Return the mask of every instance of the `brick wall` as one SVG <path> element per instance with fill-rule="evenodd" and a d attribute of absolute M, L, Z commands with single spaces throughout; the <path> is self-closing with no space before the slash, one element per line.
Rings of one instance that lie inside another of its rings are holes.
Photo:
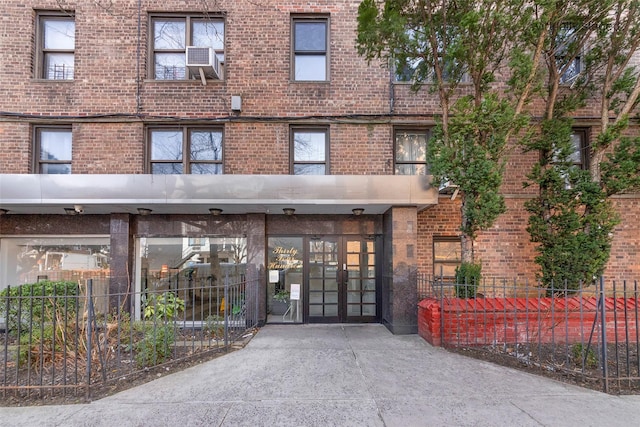
<path fill-rule="evenodd" d="M 215 125 L 224 127 L 224 165 L 226 174 L 289 174 L 289 126 L 301 124 L 329 126 L 330 145 L 330 174 L 393 174 L 393 125 L 433 126 L 439 111 L 437 98 L 426 89 L 414 94 L 408 84 L 389 85 L 389 71 L 375 62 L 370 65 L 358 55 L 355 46 L 358 0 L 320 0 L 316 1 L 288 0 L 263 2 L 223 0 L 213 2 L 166 0 L 161 3 L 143 0 L 138 22 L 138 1 L 92 2 L 49 0 L 26 1 L 0 0 L 3 41 L 0 72 L 0 111 L 30 116 L 5 115 L 0 123 L 0 173 L 33 173 L 32 126 L 64 123 L 73 125 L 73 172 L 77 174 L 110 173 L 133 174 L 145 172 L 145 125 L 157 124 Z M 201 12 L 204 4 L 209 4 L 208 14 L 225 18 L 225 80 L 202 83 L 198 81 L 155 81 L 148 78 L 149 58 L 149 14 L 157 12 Z M 514 145 L 507 152 L 506 178 L 503 186 L 508 210 L 489 231 L 479 234 L 476 251 L 488 275 L 534 278 L 537 269 L 532 260 L 536 253 L 526 231 L 527 215 L 522 205 L 535 189 L 523 189 L 522 184 L 537 153 L 524 153 Z M 76 65 L 74 81 L 47 81 L 34 78 L 36 11 L 59 10 L 61 4 L 76 13 Z M 291 15 L 319 13 L 330 18 L 330 81 L 319 83 L 291 82 Z M 607 277 L 640 277 L 640 200 L 637 195 L 615 200 L 623 220 L 615 232 L 612 255 L 606 273 Z M 420 271 L 432 272 L 433 238 L 459 236 L 460 213 L 459 202 L 443 195 L 437 205 L 419 213 L 416 255 Z M 242 97 L 242 112 L 232 113 L 229 102 L 234 94 Z M 591 100 L 576 116 L 593 117 L 597 104 Z M 531 109 L 540 111 L 540 102 L 532 102 Z M 593 125 L 587 118 L 580 125 Z M 638 133 L 637 126 L 629 134 Z"/>
<path fill-rule="evenodd" d="M 428 298 L 418 304 L 418 323 L 419 335 L 435 346 L 445 345 L 466 346 L 524 343 L 581 343 L 589 340 L 598 307 L 596 297 L 582 298 L 490 298 L 470 300 L 452 299 L 445 301 L 442 307 L 440 301 Z M 638 300 L 634 298 L 611 298 L 605 298 L 606 316 L 607 342 L 636 342 L 638 323 Z M 593 342 L 601 341 L 599 336 L 593 336 Z"/>

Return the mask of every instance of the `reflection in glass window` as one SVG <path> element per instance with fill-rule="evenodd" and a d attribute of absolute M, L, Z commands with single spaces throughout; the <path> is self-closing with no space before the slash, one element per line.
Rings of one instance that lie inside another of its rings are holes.
<path fill-rule="evenodd" d="M 188 71 L 186 67 L 186 46 L 205 47 L 212 47 L 220 63 L 222 72 L 225 58 L 224 49 L 224 21 L 219 18 L 205 18 L 193 16 L 185 17 L 156 17 L 152 18 L 153 36 L 153 67 L 152 78 L 159 80 L 171 80 L 200 79 L 200 76 Z"/>
<path fill-rule="evenodd" d="M 297 81 L 323 81 L 327 80 L 327 48 L 328 44 L 327 29 L 328 19 L 295 19 L 293 23 L 293 40 L 294 52 L 293 57 L 294 69 L 293 78 Z"/>
<path fill-rule="evenodd" d="M 556 65 L 560 74 L 560 83 L 570 85 L 578 78 L 582 70 L 581 56 L 577 45 L 579 42 L 576 27 L 570 24 L 566 24 L 561 26 L 556 35 Z"/>
<path fill-rule="evenodd" d="M 400 175 L 423 175 L 427 174 L 426 156 L 427 148 L 427 143 L 429 135 L 428 130 L 396 130 L 395 135 L 395 174 Z"/>
<path fill-rule="evenodd" d="M 66 15 L 56 16 L 40 16 L 40 33 L 42 50 L 40 53 L 41 72 L 38 74 L 40 78 L 55 80 L 72 80 L 74 75 L 75 25 L 74 17 Z"/>
<path fill-rule="evenodd" d="M 185 127 L 176 129 L 166 128 L 150 129 L 149 141 L 150 147 L 150 173 L 155 174 L 223 174 L 222 143 L 223 135 L 221 129 L 191 128 Z"/>
<path fill-rule="evenodd" d="M 93 279 L 95 286 L 103 285 L 102 291 L 106 292 L 110 272 L 109 267 L 110 245 L 108 237 L 91 237 L 75 236 L 73 237 L 41 237 L 3 238 L 0 253 L 0 290 L 8 285 L 13 286 L 45 280 L 57 281 L 62 280 L 80 281 L 83 286 L 86 279 Z"/>
<path fill-rule="evenodd" d="M 245 282 L 247 249 L 245 237 L 201 237 L 141 237 L 138 241 L 138 258 L 136 262 L 136 274 L 143 300 L 136 303 L 144 305 L 144 299 L 150 293 L 175 292 L 177 296 L 185 301 L 186 307 L 184 315 L 186 320 L 205 321 L 209 318 L 218 318 L 224 315 L 224 284 L 226 279 L 230 285 Z M 241 300 L 242 296 L 236 295 L 236 300 Z"/>
<path fill-rule="evenodd" d="M 442 238 L 434 237 L 433 246 L 433 259 L 434 275 L 437 277 L 442 277 L 443 279 L 453 281 L 455 278 L 455 270 L 461 263 L 461 243 L 459 238 Z"/>
<path fill-rule="evenodd" d="M 298 175 L 322 175 L 326 174 L 327 142 L 327 129 L 292 129 L 292 136 L 293 168 L 293 174 Z"/>
<path fill-rule="evenodd" d="M 37 128 L 35 133 L 36 143 L 36 153 L 38 153 L 37 162 L 37 172 L 43 174 L 71 174 L 72 152 L 72 130 L 68 127 L 53 127 L 51 128 Z"/>

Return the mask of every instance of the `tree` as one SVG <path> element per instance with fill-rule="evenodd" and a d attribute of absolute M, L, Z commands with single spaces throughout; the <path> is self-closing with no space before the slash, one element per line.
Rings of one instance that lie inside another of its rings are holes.
<path fill-rule="evenodd" d="M 382 60 L 396 70 L 409 70 L 413 83 L 412 88 L 417 92 L 425 85 L 438 96 L 441 113 L 435 130 L 429 142 L 428 159 L 431 173 L 436 184 L 448 179 L 459 187 L 461 203 L 462 262 L 474 263 L 474 243 L 479 231 L 489 228 L 506 209 L 503 196 L 500 192 L 505 166 L 505 155 L 508 140 L 528 123 L 524 108 L 533 89 L 545 37 L 540 37 L 537 47 L 532 50 L 524 50 L 522 33 L 527 29 L 535 9 L 529 2 L 518 0 L 462 0 L 453 2 L 445 0 L 364 0 L 359 7 L 357 45 L 360 54 L 370 60 Z M 504 87 L 504 79 L 507 69 L 512 77 Z"/>
<path fill-rule="evenodd" d="M 637 108 L 640 91 L 640 73 L 631 64 L 640 44 L 640 2 L 636 0 L 606 0 L 600 2 L 569 0 L 557 2 L 539 2 L 538 10 L 549 18 L 540 23 L 545 26 L 546 39 L 544 53 L 546 84 L 541 94 L 545 109 L 538 135 L 526 144 L 526 149 L 539 151 L 540 157 L 528 178 L 539 187 L 538 196 L 525 205 L 531 214 L 528 228 L 532 241 L 539 244 L 536 262 L 541 266 L 541 278 L 546 287 L 577 289 L 602 274 L 609 258 L 614 228 L 619 220 L 609 196 L 640 189 L 640 138 L 624 136 L 632 111 Z M 575 163 L 576 152 L 570 115 L 589 102 L 598 104 L 599 128 L 592 132 L 592 142 L 588 150 L 590 161 L 588 169 L 577 167 Z"/>

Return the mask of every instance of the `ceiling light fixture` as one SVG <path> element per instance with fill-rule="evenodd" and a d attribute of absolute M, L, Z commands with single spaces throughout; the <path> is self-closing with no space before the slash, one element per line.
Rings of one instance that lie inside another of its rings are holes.
<path fill-rule="evenodd" d="M 139 215 L 144 216 L 145 216 L 149 215 L 152 211 L 151 209 L 145 208 L 138 208 L 137 210 Z"/>
<path fill-rule="evenodd" d="M 210 208 L 209 210 L 212 215 L 215 216 L 220 216 L 223 211 L 222 209 L 216 208 Z"/>
<path fill-rule="evenodd" d="M 352 209 L 352 211 L 355 216 L 359 216 L 362 215 L 365 209 L 361 208 L 356 208 Z"/>
<path fill-rule="evenodd" d="M 295 213 L 295 209 L 293 208 L 283 208 L 284 215 L 291 216 Z"/>

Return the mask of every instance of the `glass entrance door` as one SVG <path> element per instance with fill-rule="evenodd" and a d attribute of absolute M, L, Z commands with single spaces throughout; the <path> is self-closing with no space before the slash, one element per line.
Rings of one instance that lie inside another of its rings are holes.
<path fill-rule="evenodd" d="M 358 237 L 340 236 L 330 236 L 319 238 L 313 238 L 308 240 L 308 299 L 308 322 L 335 322 L 373 322 L 376 318 L 375 247 L 374 241 Z"/>

